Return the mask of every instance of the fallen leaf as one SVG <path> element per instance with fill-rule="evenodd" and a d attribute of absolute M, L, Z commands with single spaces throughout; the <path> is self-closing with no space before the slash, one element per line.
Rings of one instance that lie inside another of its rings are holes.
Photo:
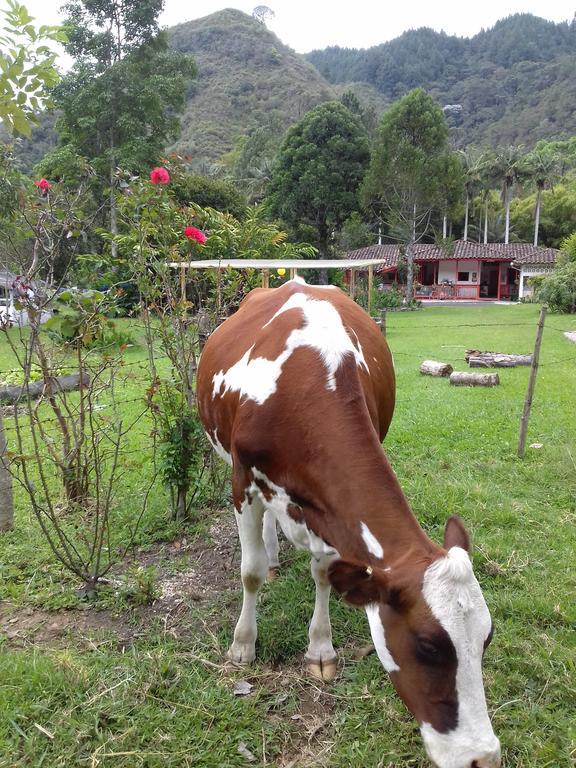
<path fill-rule="evenodd" d="M 255 755 L 249 750 L 244 742 L 239 742 L 237 749 L 238 753 L 244 757 L 247 761 L 252 762 L 256 762 L 257 759 Z"/>
<path fill-rule="evenodd" d="M 239 696 L 246 696 L 250 694 L 253 687 L 253 685 L 247 681 L 243 680 L 235 682 L 234 689 L 234 695 Z"/>
<path fill-rule="evenodd" d="M 54 734 L 49 731 L 41 725 L 35 722 L 34 725 L 38 730 L 52 740 L 54 739 Z"/>

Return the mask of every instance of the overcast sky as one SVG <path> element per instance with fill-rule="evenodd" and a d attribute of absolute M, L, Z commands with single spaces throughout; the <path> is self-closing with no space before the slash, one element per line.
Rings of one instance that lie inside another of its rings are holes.
<path fill-rule="evenodd" d="M 426 26 L 460 36 L 472 36 L 484 28 L 491 27 L 499 19 L 514 13 L 527 12 L 556 22 L 571 21 L 576 10 L 576 0 L 482 0 L 478 2 L 460 2 L 445 0 L 415 0 L 411 2 L 376 0 L 356 0 L 345 2 L 314 0 L 271 0 L 265 3 L 253 2 L 226 3 L 221 0 L 197 0 L 193 3 L 182 0 L 165 0 L 165 9 L 161 17 L 162 24 L 170 26 L 204 16 L 227 7 L 235 7 L 249 14 L 258 4 L 266 4 L 276 15 L 266 24 L 283 42 L 301 53 L 331 45 L 360 48 L 373 46 L 396 37 L 408 29 Z M 58 23 L 63 0 L 20 0 L 41 23 Z M 0 0 L 0 6 L 5 6 L 5 0 Z"/>

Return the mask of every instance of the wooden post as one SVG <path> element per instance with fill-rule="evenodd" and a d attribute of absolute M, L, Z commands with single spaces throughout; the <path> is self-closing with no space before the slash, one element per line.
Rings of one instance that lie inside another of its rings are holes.
<path fill-rule="evenodd" d="M 386 328 L 387 312 L 385 308 L 380 311 L 380 324 L 381 330 L 383 335 L 386 336 Z"/>
<path fill-rule="evenodd" d="M 290 268 L 290 278 L 291 280 L 295 278 L 296 274 L 296 269 L 294 268 Z"/>
<path fill-rule="evenodd" d="M 13 526 L 13 503 L 12 478 L 8 469 L 8 459 L 6 456 L 6 444 L 4 428 L 1 410 L 0 411 L 0 532 L 10 530 Z"/>
<path fill-rule="evenodd" d="M 517 453 L 520 458 L 524 458 L 528 425 L 535 385 L 539 362 L 539 356 L 547 307 L 542 305 L 538 322 L 536 338 L 529 379 L 520 426 L 518 449 Z"/>
<path fill-rule="evenodd" d="M 263 269 L 262 272 L 262 287 L 265 288 L 269 288 L 269 270 L 267 269 Z"/>
<path fill-rule="evenodd" d="M 354 268 L 351 268 L 350 277 L 350 296 L 354 301 L 355 299 L 355 283 L 356 273 Z"/>
<path fill-rule="evenodd" d="M 373 281 L 373 266 L 371 263 L 368 268 L 368 291 L 367 308 L 368 314 L 371 314 L 372 301 Z"/>
<path fill-rule="evenodd" d="M 186 300 L 186 267 L 183 261 L 180 270 L 180 282 L 181 300 L 184 301 Z"/>

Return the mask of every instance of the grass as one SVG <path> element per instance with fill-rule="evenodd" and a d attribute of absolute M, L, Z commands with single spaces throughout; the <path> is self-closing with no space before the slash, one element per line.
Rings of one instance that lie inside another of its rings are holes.
<path fill-rule="evenodd" d="M 374 655 L 358 660 L 356 650 L 369 641 L 365 617 L 334 599 L 332 610 L 335 643 L 341 652 L 341 672 L 334 685 L 323 687 L 298 675 L 314 598 L 306 556 L 286 549 L 281 578 L 261 591 L 258 664 L 248 669 L 231 669 L 221 662 L 237 616 L 238 589 L 223 589 L 206 601 L 186 605 L 181 625 L 172 633 L 160 619 L 144 618 L 121 603 L 115 612 L 139 629 L 128 646 L 109 628 L 89 638 L 73 632 L 64 644 L 26 642 L 23 647 L 0 634 L 0 767 L 112 766 L 119 768 L 166 766 L 329 766 L 333 768 L 423 768 L 427 765 L 416 725 L 399 700 Z M 576 421 L 575 394 L 576 348 L 560 331 L 576 329 L 576 318 L 550 315 L 547 319 L 528 440 L 543 447 L 529 448 L 523 461 L 516 456 L 519 424 L 529 369 L 502 369 L 499 388 L 451 388 L 445 380 L 419 376 L 418 365 L 425 358 L 443 360 L 464 371 L 463 351 L 469 347 L 509 352 L 531 352 L 539 308 L 524 306 L 428 307 L 419 312 L 388 314 L 388 336 L 397 368 L 398 404 L 385 449 L 419 520 L 432 537 L 440 539 L 445 518 L 455 512 L 464 517 L 474 537 L 474 565 L 497 628 L 485 662 L 486 690 L 494 727 L 502 742 L 505 768 L 569 768 L 576 758 L 576 635 L 575 578 L 576 536 Z M 75 606 L 73 584 L 52 562 L 18 489 L 16 529 L 0 538 L 0 593 L 20 613 L 58 605 L 58 596 Z M 177 536 L 209 536 L 209 517 L 191 530 L 166 524 L 166 495 L 156 487 L 138 541 L 141 550 Z M 121 530 L 134 512 L 142 476 L 150 470 L 140 425 L 132 441 L 142 452 L 127 456 L 119 515 Z M 239 679 L 254 684 L 249 696 L 234 696 L 233 687 Z M 136 398 L 141 382 L 126 383 L 126 399 Z M 10 363 L 0 340 L 0 371 Z M 143 352 L 137 349 L 129 353 L 135 361 Z"/>

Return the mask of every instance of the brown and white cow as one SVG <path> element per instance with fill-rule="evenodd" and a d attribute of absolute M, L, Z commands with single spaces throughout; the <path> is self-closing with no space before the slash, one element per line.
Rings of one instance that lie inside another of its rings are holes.
<path fill-rule="evenodd" d="M 381 447 L 394 410 L 395 384 L 391 354 L 378 328 L 362 309 L 337 288 L 308 286 L 298 277 L 277 289 L 252 290 L 236 312 L 210 336 L 200 359 L 197 388 L 200 415 L 215 450 L 233 466 L 233 497 L 242 549 L 243 604 L 228 657 L 237 662 L 250 663 L 255 657 L 257 593 L 270 567 L 278 566 L 277 522 L 295 547 L 309 549 L 316 594 L 306 659 L 313 672 L 330 680 L 337 670 L 329 617 L 330 584 L 351 604 L 365 608 L 376 651 L 403 701 L 419 722 L 427 753 L 439 768 L 497 768 L 500 764 L 500 745 L 492 729 L 486 706 L 481 669 L 483 653 L 492 636 L 491 618 L 471 566 L 468 535 L 458 517 L 447 520 L 443 548 L 431 541 L 418 524 Z"/>

